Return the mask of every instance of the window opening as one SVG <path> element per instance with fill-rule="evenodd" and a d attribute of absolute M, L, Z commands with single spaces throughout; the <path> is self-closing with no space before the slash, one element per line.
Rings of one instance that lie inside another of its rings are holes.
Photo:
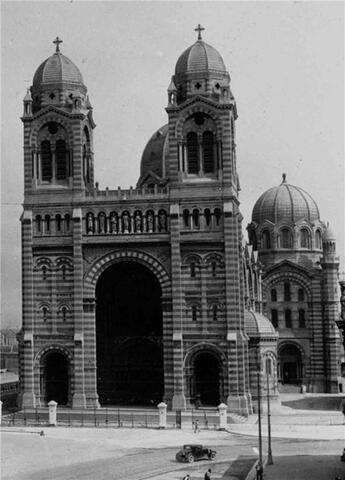
<path fill-rule="evenodd" d="M 45 217 L 45 222 L 46 232 L 50 232 L 50 217 L 51 216 L 47 215 Z"/>
<path fill-rule="evenodd" d="M 218 317 L 218 307 L 216 304 L 212 306 L 212 313 L 213 321 L 217 321 Z"/>
<path fill-rule="evenodd" d="M 264 249 L 268 249 L 271 248 L 270 235 L 269 231 L 268 230 L 264 230 L 262 234 L 263 243 L 263 247 Z"/>
<path fill-rule="evenodd" d="M 216 271 L 217 265 L 215 261 L 212 261 L 211 267 L 212 269 L 212 277 L 216 277 Z"/>
<path fill-rule="evenodd" d="M 57 231 L 61 231 L 61 215 L 57 214 L 56 217 L 56 229 Z"/>
<path fill-rule="evenodd" d="M 291 311 L 292 310 L 289 309 L 285 310 L 285 320 L 286 328 L 292 328 L 292 324 Z"/>
<path fill-rule="evenodd" d="M 284 285 L 284 301 L 291 301 L 291 293 L 290 284 L 289 282 L 285 282 Z"/>
<path fill-rule="evenodd" d="M 272 302 L 276 302 L 277 300 L 277 293 L 276 289 L 271 289 L 271 300 Z"/>
<path fill-rule="evenodd" d="M 43 307 L 42 310 L 43 318 L 43 322 L 46 322 L 47 320 L 47 314 L 48 310 L 47 307 Z"/>
<path fill-rule="evenodd" d="M 191 174 L 197 174 L 199 170 L 198 159 L 198 145 L 197 134 L 194 132 L 189 132 L 187 135 L 187 151 L 188 169 L 188 173 Z"/>
<path fill-rule="evenodd" d="M 62 311 L 62 318 L 63 322 L 65 322 L 67 317 L 67 308 L 64 306 L 61 311 Z"/>
<path fill-rule="evenodd" d="M 304 328 L 306 327 L 305 310 L 303 309 L 299 309 L 299 328 Z"/>
<path fill-rule="evenodd" d="M 191 278 L 195 278 L 196 274 L 196 272 L 195 263 L 194 262 L 190 264 L 190 274 Z"/>
<path fill-rule="evenodd" d="M 47 268 L 48 267 L 44 266 L 42 268 L 42 279 L 45 281 L 47 278 Z"/>
<path fill-rule="evenodd" d="M 37 215 L 39 216 L 36 216 L 36 228 L 37 232 L 39 232 L 40 234 L 41 230 L 41 216 Z"/>
<path fill-rule="evenodd" d="M 271 312 L 271 322 L 274 327 L 275 328 L 277 329 L 279 324 L 278 321 L 278 311 L 276 309 L 272 309 Z"/>
<path fill-rule="evenodd" d="M 305 299 L 304 291 L 301 287 L 299 290 L 298 288 L 298 301 L 303 302 Z"/>
<path fill-rule="evenodd" d="M 184 227 L 188 228 L 189 226 L 189 212 L 188 210 L 184 210 L 183 213 L 183 219 Z"/>
<path fill-rule="evenodd" d="M 309 233 L 307 229 L 302 229 L 300 232 L 300 244 L 301 248 L 310 248 L 310 238 Z"/>
<path fill-rule="evenodd" d="M 66 266 L 64 265 L 63 264 L 61 268 L 62 274 L 62 279 L 65 280 L 66 278 Z"/>
<path fill-rule="evenodd" d="M 281 232 L 281 248 L 291 248 L 292 246 L 292 239 L 290 231 L 287 229 L 282 229 Z"/>
<path fill-rule="evenodd" d="M 203 151 L 203 169 L 205 174 L 214 172 L 214 144 L 213 133 L 209 131 L 207 131 L 203 133 L 202 145 Z"/>
<path fill-rule="evenodd" d="M 220 209 L 217 208 L 214 210 L 214 214 L 216 222 L 216 226 L 219 226 L 220 225 L 220 221 L 221 215 Z"/>
<path fill-rule="evenodd" d="M 206 225 L 208 228 L 211 224 L 211 213 L 209 209 L 205 209 L 204 214 Z"/>
<path fill-rule="evenodd" d="M 194 304 L 192 307 L 192 319 L 193 321 L 197 321 L 197 308 Z"/>
<path fill-rule="evenodd" d="M 199 211 L 195 209 L 194 209 L 192 214 L 193 220 L 193 225 L 195 228 L 199 228 Z"/>
<path fill-rule="evenodd" d="M 57 180 L 65 180 L 67 177 L 67 153 L 65 141 L 60 139 L 61 140 L 57 140 L 56 145 L 56 176 Z"/>
<path fill-rule="evenodd" d="M 51 181 L 52 177 L 52 156 L 50 142 L 48 141 L 43 141 L 41 144 L 41 173 L 42 181 Z"/>

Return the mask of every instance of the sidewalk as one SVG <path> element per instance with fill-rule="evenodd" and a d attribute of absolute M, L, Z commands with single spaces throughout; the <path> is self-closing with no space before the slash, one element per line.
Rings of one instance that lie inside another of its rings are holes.
<path fill-rule="evenodd" d="M 345 473 L 345 463 L 340 461 L 340 455 L 336 456 L 325 455 L 323 456 L 312 456 L 300 455 L 302 456 L 284 457 L 278 457 L 274 458 L 274 464 L 265 467 L 264 476 L 264 480 L 334 480 L 337 475 L 343 480 Z"/>

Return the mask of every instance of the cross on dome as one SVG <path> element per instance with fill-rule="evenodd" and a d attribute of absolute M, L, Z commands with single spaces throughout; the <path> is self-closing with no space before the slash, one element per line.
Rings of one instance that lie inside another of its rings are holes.
<path fill-rule="evenodd" d="M 199 23 L 198 25 L 194 30 L 198 32 L 198 40 L 201 40 L 202 39 L 201 34 L 201 32 L 205 30 L 204 26 L 203 28 Z"/>
<path fill-rule="evenodd" d="M 286 183 L 286 173 L 283 173 L 282 176 L 282 183 Z"/>
<path fill-rule="evenodd" d="M 57 36 L 55 40 L 52 43 L 56 44 L 56 53 L 60 52 L 60 49 L 59 44 L 64 42 Z"/>

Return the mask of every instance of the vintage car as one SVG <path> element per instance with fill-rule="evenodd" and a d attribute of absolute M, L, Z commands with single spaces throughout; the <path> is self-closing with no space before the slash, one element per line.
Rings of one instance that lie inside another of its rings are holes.
<path fill-rule="evenodd" d="M 195 460 L 199 460 L 206 459 L 213 460 L 216 455 L 216 451 L 202 445 L 196 444 L 186 444 L 188 445 L 183 445 L 182 449 L 176 454 L 176 460 L 180 462 L 187 462 L 191 463 Z"/>

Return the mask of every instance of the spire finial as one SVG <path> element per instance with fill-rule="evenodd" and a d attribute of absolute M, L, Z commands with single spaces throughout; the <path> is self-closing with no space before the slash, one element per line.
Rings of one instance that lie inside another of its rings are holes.
<path fill-rule="evenodd" d="M 284 172 L 282 175 L 282 183 L 286 183 L 286 175 Z"/>
<path fill-rule="evenodd" d="M 57 36 L 55 40 L 52 43 L 56 44 L 56 53 L 60 52 L 60 49 L 59 44 L 64 42 Z"/>
<path fill-rule="evenodd" d="M 195 29 L 196 32 L 197 30 L 198 34 L 198 40 L 201 40 L 202 39 L 201 34 L 201 32 L 205 30 L 205 28 L 203 28 L 199 23 L 198 25 Z"/>

